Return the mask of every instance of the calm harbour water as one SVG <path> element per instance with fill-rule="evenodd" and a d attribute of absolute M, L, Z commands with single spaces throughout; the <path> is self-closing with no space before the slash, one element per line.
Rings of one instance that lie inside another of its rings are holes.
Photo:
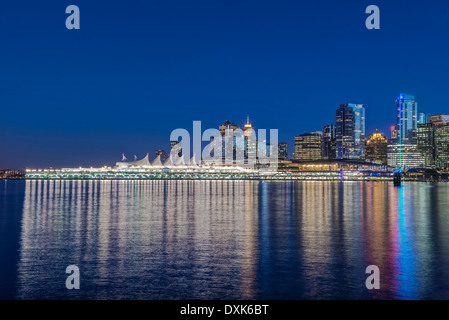
<path fill-rule="evenodd" d="M 391 184 L 378 182 L 343 182 L 173 181 L 0 181 L 0 298 L 7 299 L 449 299 L 449 184 L 406 183 L 401 189 Z M 81 275 L 81 290 L 67 290 L 65 268 L 72 264 L 78 265 Z M 380 290 L 367 290 L 365 269 L 369 264 L 380 267 Z"/>

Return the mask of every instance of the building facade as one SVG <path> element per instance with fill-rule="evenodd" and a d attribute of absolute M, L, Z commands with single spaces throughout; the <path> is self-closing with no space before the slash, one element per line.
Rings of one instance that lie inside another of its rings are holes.
<path fill-rule="evenodd" d="M 424 165 L 427 167 L 433 167 L 435 164 L 435 126 L 431 123 L 419 123 L 417 129 L 417 147 L 419 151 L 424 159 Z"/>
<path fill-rule="evenodd" d="M 425 166 L 425 162 L 424 158 L 419 151 L 416 144 L 399 144 L 395 142 L 389 142 L 387 152 L 387 161 L 388 165 L 397 168 L 403 168 L 401 169 L 410 168 Z"/>
<path fill-rule="evenodd" d="M 288 152 L 287 143 L 285 142 L 279 142 L 278 147 L 278 159 L 283 160 L 284 160 L 288 159 Z"/>
<path fill-rule="evenodd" d="M 388 139 L 377 130 L 372 134 L 371 134 L 366 142 L 366 161 L 378 164 L 387 165 L 387 153 Z"/>
<path fill-rule="evenodd" d="M 418 105 L 416 101 L 414 96 L 409 95 L 401 93 L 396 100 L 396 117 L 397 143 L 400 144 L 416 144 L 416 138 L 418 118 Z"/>
<path fill-rule="evenodd" d="M 362 104 L 341 104 L 339 109 L 336 112 L 336 159 L 357 159 L 361 160 L 365 159 L 365 110 Z"/>
<path fill-rule="evenodd" d="M 442 125 L 435 129 L 435 163 L 437 167 L 448 172 L 449 168 L 449 124 L 445 125 Z"/>
<path fill-rule="evenodd" d="M 321 152 L 322 136 L 318 133 L 305 133 L 307 134 L 302 134 L 295 137 L 294 155 L 293 156 L 294 160 L 308 161 L 319 160 L 321 159 Z"/>
<path fill-rule="evenodd" d="M 331 160 L 336 159 L 336 130 L 335 125 L 325 125 L 323 129 L 323 135 L 322 154 L 322 158 L 326 160 Z"/>

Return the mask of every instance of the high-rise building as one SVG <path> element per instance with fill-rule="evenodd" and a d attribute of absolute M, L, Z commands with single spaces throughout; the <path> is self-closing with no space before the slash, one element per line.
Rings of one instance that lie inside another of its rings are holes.
<path fill-rule="evenodd" d="M 222 158 L 224 164 L 226 157 L 226 150 L 232 153 L 232 159 L 233 163 L 237 158 L 240 153 L 244 153 L 244 141 L 240 141 L 235 134 L 240 131 L 240 126 L 227 120 L 219 126 L 219 132 L 222 139 Z M 241 142 L 243 145 L 240 145 Z M 243 160 L 243 155 L 242 158 Z"/>
<path fill-rule="evenodd" d="M 449 124 L 449 115 L 437 115 L 433 116 L 429 116 L 429 123 L 418 124 L 417 135 L 417 145 L 418 149 L 425 161 L 425 167 L 435 167 L 443 169 L 447 166 L 447 146 L 449 141 L 446 138 L 446 128 Z"/>
<path fill-rule="evenodd" d="M 418 125 L 421 124 L 429 123 L 430 121 L 430 114 L 424 113 L 418 113 L 418 118 L 417 123 Z"/>
<path fill-rule="evenodd" d="M 387 138 L 383 135 L 377 130 L 372 134 L 371 134 L 366 142 L 366 161 L 379 164 L 387 165 L 387 148 L 388 142 Z"/>
<path fill-rule="evenodd" d="M 397 168 L 403 168 L 419 167 L 424 165 L 425 161 L 423 157 L 419 151 L 416 144 L 397 144 L 399 143 L 389 141 L 387 153 L 387 161 L 388 165 Z"/>
<path fill-rule="evenodd" d="M 444 170 L 449 171 L 449 124 L 445 125 L 440 125 L 435 131 L 435 162 L 437 167 Z"/>
<path fill-rule="evenodd" d="M 429 116 L 429 122 L 433 124 L 435 128 L 440 128 L 438 127 L 443 126 L 449 124 L 449 115 L 440 114 L 440 115 Z"/>
<path fill-rule="evenodd" d="M 278 159 L 282 160 L 286 160 L 288 157 L 288 152 L 287 143 L 283 142 L 279 142 L 278 147 Z"/>
<path fill-rule="evenodd" d="M 396 117 L 397 143 L 402 144 L 416 144 L 416 138 L 418 118 L 418 106 L 414 96 L 403 94 L 401 93 L 396 100 L 396 107 L 397 113 Z"/>
<path fill-rule="evenodd" d="M 431 123 L 419 123 L 417 129 L 417 146 L 418 150 L 421 154 L 424 159 L 424 164 L 426 167 L 430 167 L 434 166 L 435 162 L 435 126 Z"/>
<path fill-rule="evenodd" d="M 295 137 L 295 143 L 293 159 L 297 160 L 302 160 L 306 161 L 319 160 L 321 159 L 321 152 L 322 136 L 318 133 L 305 133 L 307 134 L 302 134 Z"/>
<path fill-rule="evenodd" d="M 336 159 L 365 159 L 365 110 L 362 104 L 341 104 L 339 109 L 336 112 Z"/>
<path fill-rule="evenodd" d="M 255 130 L 252 126 L 249 120 L 249 116 L 248 114 L 246 123 L 242 128 L 242 130 L 244 134 L 244 160 L 253 159 L 255 160 L 257 156 L 257 142 Z"/>
<path fill-rule="evenodd" d="M 336 136 L 335 125 L 326 125 L 324 126 L 323 135 L 322 154 L 322 158 L 326 160 L 329 160 L 336 159 Z"/>
<path fill-rule="evenodd" d="M 156 157 L 160 156 L 160 160 L 163 161 L 167 160 L 166 159 L 166 152 L 164 150 L 158 149 L 157 151 L 156 149 L 155 155 L 156 153 Z"/>

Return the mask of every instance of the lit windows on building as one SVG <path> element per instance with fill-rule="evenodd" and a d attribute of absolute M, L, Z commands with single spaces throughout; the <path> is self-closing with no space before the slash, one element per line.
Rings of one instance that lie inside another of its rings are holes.
<path fill-rule="evenodd" d="M 435 161 L 438 168 L 443 169 L 447 171 L 449 170 L 449 125 L 440 125 L 435 131 Z"/>
<path fill-rule="evenodd" d="M 416 167 L 425 166 L 425 160 L 419 151 L 416 144 L 400 144 L 390 141 L 387 148 L 387 161 L 388 165 L 397 168 L 403 168 L 401 169 Z"/>
<path fill-rule="evenodd" d="M 323 129 L 323 133 L 322 158 L 326 160 L 331 160 L 336 159 L 336 131 L 335 125 L 325 125 Z"/>
<path fill-rule="evenodd" d="M 418 118 L 418 105 L 416 101 L 414 96 L 404 94 L 400 94 L 396 100 L 396 104 L 397 114 L 396 118 L 397 142 L 399 144 L 412 144 L 416 143 L 416 137 Z"/>
<path fill-rule="evenodd" d="M 341 104 L 339 109 L 336 112 L 336 159 L 358 159 L 362 160 L 365 159 L 365 110 L 362 104 Z"/>
<path fill-rule="evenodd" d="M 431 167 L 435 165 L 435 126 L 431 123 L 419 123 L 417 131 L 417 147 L 424 159 L 424 163 L 426 167 Z"/>
<path fill-rule="evenodd" d="M 293 159 L 297 160 L 305 160 L 303 161 L 320 160 L 321 158 L 321 154 L 322 136 L 318 133 L 305 133 L 307 134 L 302 134 L 295 137 L 295 142 Z"/>
<path fill-rule="evenodd" d="M 376 129 L 375 133 L 371 134 L 366 142 L 366 161 L 369 162 L 386 165 L 387 163 L 387 150 L 388 142 L 387 138 L 383 135 Z"/>
<path fill-rule="evenodd" d="M 278 145 L 278 159 L 284 160 L 288 158 L 288 154 L 287 143 L 283 142 L 280 142 Z"/>

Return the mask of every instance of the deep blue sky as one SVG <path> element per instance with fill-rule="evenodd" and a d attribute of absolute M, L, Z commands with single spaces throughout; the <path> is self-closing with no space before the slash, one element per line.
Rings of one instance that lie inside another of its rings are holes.
<path fill-rule="evenodd" d="M 449 2 L 445 0 L 423 1 L 387 0 L 316 0 L 312 1 L 252 0 L 141 0 L 113 1 L 60 0 L 56 1 L 3 1 L 0 8 L 0 168 L 94 166 L 115 163 L 124 151 L 130 159 L 134 154 L 141 156 L 158 148 L 169 149 L 169 133 L 176 128 L 191 129 L 193 120 L 202 120 L 204 129 L 217 126 L 226 119 L 243 125 L 248 113 L 255 128 L 279 128 L 280 140 L 288 142 L 291 153 L 294 135 L 322 129 L 324 124 L 335 122 L 335 111 L 340 103 L 360 103 L 365 104 L 367 135 L 378 128 L 389 136 L 388 128 L 395 122 L 395 99 L 400 92 L 416 95 L 420 111 L 436 114 L 449 112 L 447 94 L 449 86 Z M 79 5 L 81 13 L 81 30 L 65 29 L 65 7 L 71 4 Z M 365 8 L 371 4 L 379 5 L 381 12 L 381 30 L 365 29 Z"/>

